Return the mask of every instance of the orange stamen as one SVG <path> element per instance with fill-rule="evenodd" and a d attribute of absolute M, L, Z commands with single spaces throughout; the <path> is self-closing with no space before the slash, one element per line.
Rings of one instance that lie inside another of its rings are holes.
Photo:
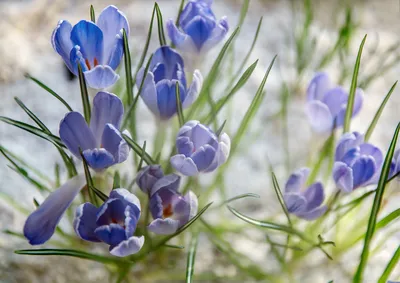
<path fill-rule="evenodd" d="M 163 218 L 167 218 L 173 215 L 173 211 L 172 206 L 170 203 L 167 207 L 163 208 Z"/>
<path fill-rule="evenodd" d="M 97 58 L 94 58 L 94 67 L 98 65 L 99 64 Z"/>
<path fill-rule="evenodd" d="M 91 67 L 88 59 L 85 59 L 85 62 L 89 70 L 91 70 Z"/>

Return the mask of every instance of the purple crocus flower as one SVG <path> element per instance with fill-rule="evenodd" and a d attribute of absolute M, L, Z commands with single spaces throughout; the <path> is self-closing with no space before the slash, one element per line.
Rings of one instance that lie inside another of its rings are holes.
<path fill-rule="evenodd" d="M 176 52 L 168 46 L 162 46 L 154 54 L 150 63 L 149 69 L 144 81 L 141 96 L 144 102 L 154 115 L 163 120 L 167 120 L 177 113 L 176 89 L 176 83 L 179 83 L 180 94 L 180 98 L 183 108 L 190 106 L 197 96 L 202 86 L 203 79 L 201 73 L 197 70 L 194 71 L 193 77 L 191 85 L 187 89 L 184 67 L 184 63 L 182 57 Z M 136 84 L 139 89 L 143 79 L 145 69 L 143 66 L 137 75 Z"/>
<path fill-rule="evenodd" d="M 307 98 L 306 113 L 309 119 L 310 124 L 315 131 L 321 133 L 330 131 L 335 127 L 339 127 L 343 125 L 345 116 L 348 98 L 348 93 L 342 86 L 333 86 L 327 74 L 325 73 L 317 73 L 311 81 L 307 90 Z M 352 117 L 358 114 L 362 106 L 363 100 L 363 92 L 360 88 L 356 90 Z"/>
<path fill-rule="evenodd" d="M 177 192 L 180 184 L 180 175 L 172 174 L 163 177 L 156 182 L 151 190 L 150 209 L 154 220 L 148 226 L 149 231 L 159 234 L 167 235 L 175 233 L 178 229 L 184 225 L 192 218 L 196 215 L 198 207 L 198 201 L 196 195 L 190 191 L 184 196 Z"/>
<path fill-rule="evenodd" d="M 164 176 L 163 170 L 162 169 L 160 165 L 148 165 L 150 166 L 146 166 L 139 171 L 136 177 L 136 182 L 139 188 L 145 193 L 149 195 L 150 195 L 151 191 L 152 188 L 155 183 Z"/>
<path fill-rule="evenodd" d="M 121 163 L 127 159 L 129 152 L 129 147 L 121 135 L 119 128 L 120 128 L 122 118 L 124 111 L 121 100 L 115 95 L 107 92 L 98 92 L 94 98 L 90 127 L 86 122 L 83 116 L 78 112 L 73 111 L 66 114 L 65 118 L 61 121 L 59 132 L 61 139 L 67 147 L 77 158 L 81 159 L 80 150 L 82 150 L 83 155 L 88 165 L 95 170 L 99 171 L 117 163 Z"/>
<path fill-rule="evenodd" d="M 84 240 L 94 242 L 103 242 L 110 245 L 110 253 L 115 256 L 124 257 L 138 252 L 144 244 L 144 236 L 136 237 L 134 235 L 141 211 L 140 201 L 136 196 L 130 193 L 125 189 L 115 189 L 111 191 L 108 201 L 98 208 L 89 202 L 81 205 L 77 208 L 74 223 L 74 228 L 78 236 Z"/>
<path fill-rule="evenodd" d="M 49 195 L 43 203 L 31 214 L 30 214 L 25 223 L 23 230 L 24 235 L 29 241 L 30 245 L 39 245 L 44 243 L 51 238 L 54 233 L 55 229 L 64 213 L 65 212 L 81 189 L 85 186 L 86 182 L 85 176 L 82 174 L 74 177 L 69 180 L 59 188 Z"/>
<path fill-rule="evenodd" d="M 188 176 L 192 176 L 196 175 L 200 172 L 209 172 L 213 171 L 227 160 L 230 150 L 230 138 L 226 133 L 222 133 L 219 137 L 208 127 L 195 120 L 192 120 L 185 123 L 181 128 L 178 133 L 176 141 L 177 154 L 171 157 L 170 161 L 172 166 L 178 171 L 184 175 Z"/>
<path fill-rule="evenodd" d="M 173 44 L 180 50 L 193 53 L 204 53 L 220 42 L 226 35 L 229 29 L 227 19 L 225 16 L 218 22 L 211 8 L 212 0 L 190 0 L 184 8 L 179 18 L 179 25 L 180 29 L 176 26 L 173 19 L 167 20 L 167 32 Z"/>
<path fill-rule="evenodd" d="M 383 156 L 380 149 L 369 143 L 365 143 L 363 135 L 356 132 L 344 134 L 340 139 L 337 145 L 335 155 L 335 161 L 333 171 L 333 177 L 337 187 L 347 193 L 353 191 L 354 189 L 372 184 L 376 184 L 378 181 L 383 161 Z"/>
<path fill-rule="evenodd" d="M 392 178 L 393 177 L 397 174 L 399 173 L 400 169 L 400 149 L 397 149 L 394 153 L 390 168 L 388 179 Z M 397 179 L 399 179 L 398 177 Z"/>
<path fill-rule="evenodd" d="M 322 183 L 318 182 L 312 184 L 306 189 L 304 189 L 306 182 L 310 172 L 310 168 L 301 168 L 292 174 L 289 178 L 285 186 L 284 196 L 284 200 L 289 213 L 294 214 L 299 217 L 308 220 L 313 220 L 321 216 L 326 211 L 327 207 L 322 204 L 325 198 L 324 189 Z"/>
<path fill-rule="evenodd" d="M 88 86 L 96 89 L 100 89 L 108 87 L 114 84 L 119 78 L 115 70 L 119 65 L 124 52 L 122 34 L 122 29 L 125 29 L 127 34 L 129 34 L 129 24 L 124 14 L 114 6 L 108 6 L 102 11 L 97 20 L 96 24 L 90 21 L 82 20 L 73 27 L 68 21 L 62 20 L 59 22 L 52 35 L 52 44 L 54 49 L 63 59 L 66 65 L 73 74 L 78 75 L 78 64 L 81 64 Z"/>

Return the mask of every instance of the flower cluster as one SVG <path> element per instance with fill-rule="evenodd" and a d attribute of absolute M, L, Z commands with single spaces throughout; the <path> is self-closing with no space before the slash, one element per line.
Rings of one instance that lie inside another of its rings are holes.
<path fill-rule="evenodd" d="M 60 21 L 54 31 L 51 41 L 56 52 L 60 55 L 71 72 L 77 76 L 80 68 L 89 87 L 97 89 L 107 88 L 115 84 L 119 77 L 116 71 L 124 54 L 123 34 L 129 35 L 129 24 L 124 14 L 114 6 L 109 6 L 101 12 L 96 22 L 83 20 L 73 26 L 67 21 Z M 60 122 L 59 133 L 61 142 L 78 160 L 82 160 L 97 174 L 101 174 L 111 166 L 125 162 L 131 149 L 123 135 L 130 137 L 129 131 L 121 128 L 124 112 L 124 104 L 118 96 L 110 92 L 100 91 L 93 98 L 90 118 L 75 111 L 68 112 Z M 112 255 L 122 257 L 137 253 L 145 243 L 145 238 L 137 228 L 141 220 L 141 207 L 139 199 L 125 188 L 116 188 L 109 193 L 109 197 L 103 194 L 104 203 L 98 208 L 95 203 L 87 202 L 77 207 L 73 226 L 76 233 L 82 240 L 107 244 Z M 168 120 L 178 113 L 176 89 L 179 88 L 180 99 L 183 108 L 187 108 L 194 102 L 200 91 L 203 79 L 198 69 L 194 71 L 190 84 L 187 83 L 183 59 L 180 54 L 169 46 L 161 46 L 154 53 L 147 72 L 143 66 L 136 75 L 136 86 L 140 91 L 141 98 L 157 119 Z M 199 207 L 196 194 L 192 191 L 179 193 L 181 176 L 173 173 L 165 176 L 161 165 L 152 165 L 142 168 L 136 177 L 137 186 L 148 196 L 148 211 L 153 217 L 152 223 L 144 223 L 145 229 L 156 234 L 167 235 L 175 233 L 195 216 Z M 197 121 L 188 121 L 179 131 L 176 140 L 177 154 L 170 158 L 171 165 L 177 172 L 187 176 L 193 176 L 203 172 L 212 172 L 225 162 L 229 156 L 230 146 L 229 136 L 223 132 L 219 137 L 207 126 Z M 203 52 L 223 39 L 229 28 L 225 18 L 217 24 L 211 8 L 211 1 L 201 0 L 191 0 L 184 9 L 179 20 L 183 33 L 169 21 L 168 27 L 172 41 L 180 50 L 188 50 L 189 44 L 196 53 Z M 77 174 L 50 195 L 27 219 L 24 228 L 24 235 L 32 245 L 43 244 L 51 238 L 61 218 L 81 190 L 86 188 L 92 190 L 92 185 L 87 184 L 88 172 Z"/>

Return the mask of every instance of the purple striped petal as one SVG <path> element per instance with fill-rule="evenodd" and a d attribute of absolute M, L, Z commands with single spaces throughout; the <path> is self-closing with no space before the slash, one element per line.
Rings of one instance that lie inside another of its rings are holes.
<path fill-rule="evenodd" d="M 304 185 L 305 184 L 310 172 L 310 168 L 302 168 L 291 174 L 285 186 L 285 193 L 296 193 L 301 191 L 301 189 Z"/>
<path fill-rule="evenodd" d="M 295 193 L 287 193 L 284 195 L 284 199 L 288 212 L 291 213 L 297 214 L 298 213 L 303 212 L 306 210 L 307 202 L 306 198 L 303 196 L 299 194 Z"/>
<path fill-rule="evenodd" d="M 334 120 L 332 115 L 327 105 L 319 101 L 315 100 L 316 101 L 311 101 L 307 103 L 306 108 L 306 113 L 308 117 L 310 123 L 312 127 L 316 132 L 320 132 L 321 133 L 326 132 L 332 129 Z"/>
<path fill-rule="evenodd" d="M 149 71 L 146 75 L 140 95 L 146 105 L 153 114 L 158 117 L 160 116 L 160 112 L 158 108 L 157 98 L 157 94 L 156 85 L 154 79 L 154 75 L 150 72 Z M 139 90 L 140 88 L 144 74 L 144 68 L 143 69 L 142 67 L 138 73 L 136 80 L 136 85 Z"/>
<path fill-rule="evenodd" d="M 175 155 L 170 158 L 170 162 L 173 168 L 179 172 L 186 176 L 194 176 L 198 174 L 199 172 L 195 164 L 191 158 L 189 157 L 184 157 L 186 156 L 182 154 L 179 154 Z"/>
<path fill-rule="evenodd" d="M 53 48 L 63 59 L 66 65 L 71 72 L 74 72 L 74 69 L 71 64 L 70 59 L 70 54 L 73 47 L 73 44 L 70 38 L 71 33 L 72 29 L 72 26 L 68 21 L 62 20 L 60 21 L 59 21 L 57 26 L 53 32 L 51 40 Z"/>
<path fill-rule="evenodd" d="M 122 257 L 137 253 L 142 247 L 145 239 L 144 236 L 140 236 L 142 237 L 131 237 L 128 239 L 121 242 L 117 245 L 116 246 L 110 247 L 110 253 L 115 256 Z"/>
<path fill-rule="evenodd" d="M 185 108 L 189 107 L 195 100 L 200 92 L 202 87 L 203 82 L 203 78 L 199 70 L 195 70 L 193 76 L 192 82 L 189 88 L 185 98 L 182 104 L 182 107 Z"/>
<path fill-rule="evenodd" d="M 92 169 L 97 170 L 102 170 L 107 168 L 114 164 L 115 164 L 114 158 L 112 154 L 105 149 L 103 148 L 97 149 L 99 148 L 96 148 L 92 149 L 88 149 L 84 151 L 83 150 L 83 155 L 87 163 Z"/>
<path fill-rule="evenodd" d="M 324 190 L 323 187 L 322 183 L 318 182 L 312 184 L 303 194 L 307 201 L 307 210 L 309 211 L 314 209 L 320 206 L 323 202 L 325 198 Z"/>
<path fill-rule="evenodd" d="M 180 221 L 169 218 L 164 219 L 158 218 L 149 223 L 148 230 L 154 233 L 162 235 L 169 235 L 174 233 L 178 230 L 179 226 L 179 222 Z"/>
<path fill-rule="evenodd" d="M 125 161 L 128 157 L 130 148 L 129 147 L 125 140 L 121 135 L 121 133 L 111 124 L 106 124 L 106 125 L 103 132 L 102 141 L 102 147 L 108 151 L 109 153 L 113 155 L 113 159 L 115 163 L 121 163 Z"/>
<path fill-rule="evenodd" d="M 220 21 L 213 30 L 210 36 L 205 42 L 202 48 L 202 52 L 208 51 L 210 49 L 216 45 L 221 41 L 222 41 L 228 32 L 229 30 L 229 26 L 226 15 L 222 17 Z"/>
<path fill-rule="evenodd" d="M 112 246 L 115 246 L 121 243 L 122 241 L 127 240 L 126 237 L 125 230 L 121 225 L 112 223 L 108 225 L 101 226 L 95 229 L 95 234 L 97 238 L 106 243 Z"/>
<path fill-rule="evenodd" d="M 98 208 L 90 203 L 85 203 L 77 207 L 74 221 L 73 226 L 76 233 L 81 239 L 88 241 L 97 242 L 101 242 L 96 236 L 94 232 L 97 227 L 96 223 Z"/>
<path fill-rule="evenodd" d="M 350 193 L 353 189 L 353 172 L 351 168 L 349 166 L 342 162 L 336 162 L 334 163 L 333 172 L 333 178 L 335 182 L 337 187 L 341 190 L 346 193 Z"/>
<path fill-rule="evenodd" d="M 317 73 L 311 81 L 308 87 L 307 92 L 307 99 L 308 101 L 317 100 L 322 100 L 326 92 L 330 89 L 331 85 L 331 83 L 329 77 L 326 73 Z"/>
<path fill-rule="evenodd" d="M 86 81 L 89 87 L 96 89 L 103 89 L 109 87 L 113 85 L 118 81 L 119 77 L 119 76 L 110 66 L 104 65 L 97 65 L 96 67 L 88 71 L 85 71 L 84 73 Z"/>
<path fill-rule="evenodd" d="M 374 175 L 376 170 L 376 166 L 375 162 L 373 158 L 369 156 L 361 156 L 360 158 L 356 160 L 352 167 L 353 173 L 353 187 L 356 188 L 368 182 Z"/>

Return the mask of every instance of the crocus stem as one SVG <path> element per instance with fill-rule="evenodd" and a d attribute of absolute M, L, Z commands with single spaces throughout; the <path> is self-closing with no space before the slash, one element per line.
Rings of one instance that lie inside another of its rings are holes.
<path fill-rule="evenodd" d="M 167 124 L 162 121 L 158 120 L 156 120 L 156 133 L 153 144 L 154 144 L 154 148 L 153 155 L 155 158 L 159 153 L 161 157 L 162 156 L 162 152 L 165 142 L 167 128 Z"/>

